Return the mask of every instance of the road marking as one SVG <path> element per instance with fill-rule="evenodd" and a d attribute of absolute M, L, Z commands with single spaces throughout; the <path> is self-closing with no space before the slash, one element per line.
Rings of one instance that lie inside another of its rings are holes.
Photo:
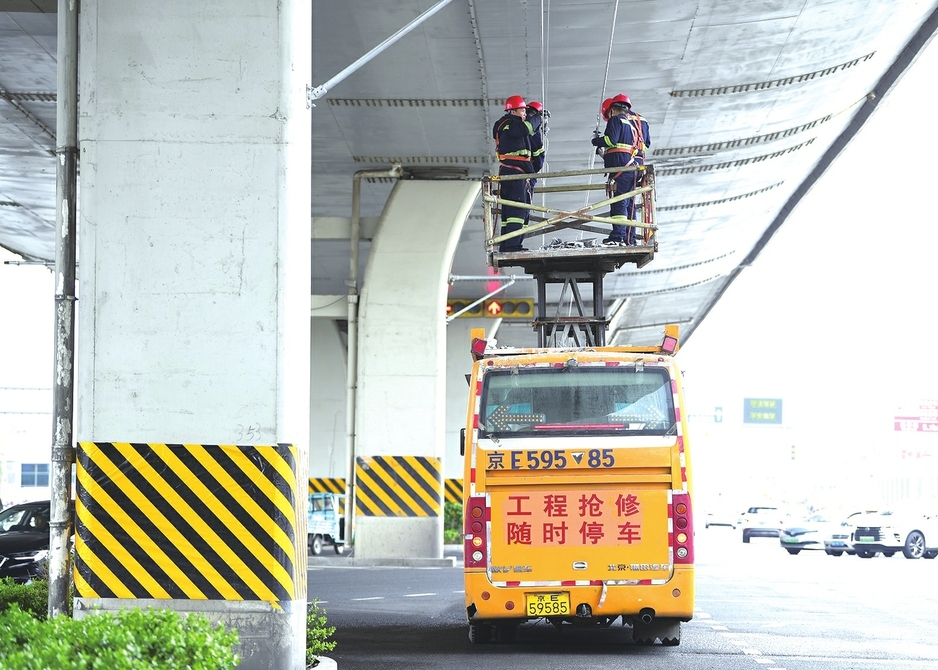
<path fill-rule="evenodd" d="M 438 594 L 434 593 L 419 593 L 417 594 L 404 594 L 404 597 L 418 597 L 435 596 Z"/>
<path fill-rule="evenodd" d="M 351 599 L 354 601 L 362 601 L 381 600 L 385 598 L 383 597 L 362 597 L 364 598 L 359 598 Z"/>

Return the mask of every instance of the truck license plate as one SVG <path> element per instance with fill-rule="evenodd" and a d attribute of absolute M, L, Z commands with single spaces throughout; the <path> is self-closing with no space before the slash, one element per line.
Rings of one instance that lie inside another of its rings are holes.
<path fill-rule="evenodd" d="M 569 592 L 556 592 L 552 593 L 525 593 L 526 611 L 527 615 L 532 617 L 551 616 L 570 615 L 570 599 Z"/>

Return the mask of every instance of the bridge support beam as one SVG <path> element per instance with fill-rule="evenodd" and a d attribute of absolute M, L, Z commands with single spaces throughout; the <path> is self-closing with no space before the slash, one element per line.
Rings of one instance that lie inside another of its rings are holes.
<path fill-rule="evenodd" d="M 456 244 L 466 218 L 480 191 L 478 181 L 426 181 L 404 180 L 397 183 L 387 203 L 369 255 L 361 297 L 356 415 L 355 454 L 363 479 L 357 479 L 354 539 L 357 558 L 397 557 L 442 558 L 442 459 L 444 454 L 446 385 L 446 338 L 445 309 L 448 280 Z M 435 502 L 427 487 L 435 475 L 439 482 Z"/>

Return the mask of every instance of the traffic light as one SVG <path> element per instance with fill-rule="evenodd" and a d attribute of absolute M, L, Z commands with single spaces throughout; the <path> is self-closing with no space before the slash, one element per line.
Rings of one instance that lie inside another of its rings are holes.
<path fill-rule="evenodd" d="M 466 308 L 469 304 L 473 303 L 477 299 L 447 300 L 446 311 L 446 316 L 449 317 Z M 459 318 L 464 317 L 480 317 L 484 316 L 483 310 L 485 305 L 480 301 L 479 303 L 464 313 L 459 315 Z"/>
<path fill-rule="evenodd" d="M 534 314 L 533 303 L 534 305 L 534 299 L 525 299 L 506 298 L 502 299 L 490 299 L 485 302 L 485 315 L 492 318 L 533 318 Z"/>
<path fill-rule="evenodd" d="M 481 302 L 458 316 L 460 317 L 519 318 L 534 319 L 534 300 L 529 298 L 496 298 Z M 446 316 L 449 317 L 464 309 L 477 299 L 452 299 L 447 301 L 446 310 Z"/>

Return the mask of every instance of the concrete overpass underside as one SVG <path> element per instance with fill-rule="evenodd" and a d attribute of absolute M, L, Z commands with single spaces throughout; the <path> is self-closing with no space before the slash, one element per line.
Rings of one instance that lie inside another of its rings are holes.
<path fill-rule="evenodd" d="M 189 487 L 194 525 L 167 519 L 161 534 L 219 531 L 252 503 L 224 500 L 221 482 L 263 459 L 283 477 L 299 480 L 292 492 L 264 485 L 244 499 L 263 499 L 281 511 L 254 528 L 278 563 L 254 587 L 225 585 L 215 578 L 261 572 L 241 566 L 240 539 L 227 554 L 201 555 L 195 566 L 224 602 L 254 601 L 271 604 L 259 619 L 281 660 L 293 657 L 305 610 L 304 494 L 306 476 L 346 478 L 352 459 L 420 458 L 439 481 L 461 474 L 455 437 L 463 420 L 469 319 L 445 325 L 445 298 L 476 298 L 488 291 L 487 277 L 477 180 L 496 169 L 490 129 L 513 93 L 541 101 L 550 112 L 547 164 L 554 171 L 592 167 L 596 157 L 589 143 L 602 99 L 623 91 L 652 126 L 650 160 L 657 168 L 660 249 L 653 264 L 609 274 L 604 290 L 612 344 L 657 342 L 665 323 L 678 323 L 686 339 L 895 85 L 938 28 L 938 3 L 883 3 L 876 0 L 824 0 L 770 3 L 472 0 L 314 1 L 289 1 L 248 13 L 242 3 L 90 2 L 81 4 L 78 198 L 79 282 L 76 435 L 91 468 L 112 447 L 143 480 L 157 458 L 178 474 L 193 453 L 217 488 Z M 57 118 L 57 3 L 46 0 L 0 0 L 0 244 L 30 261 L 51 263 L 55 258 Z M 440 556 L 440 522 L 431 511 L 423 516 L 357 517 L 361 556 Z M 91 511 L 78 523 L 97 550 L 122 555 L 124 544 L 100 541 L 111 524 L 146 507 L 144 490 L 114 473 L 100 485 L 124 492 L 123 502 L 98 496 L 92 481 L 79 486 Z M 106 582 L 114 599 L 143 600 L 166 593 L 192 604 L 201 599 L 172 578 L 173 557 L 148 570 L 146 562 Z M 351 73 L 332 79 L 375 46 L 431 9 L 439 10 Z M 497 332 L 502 344 L 532 345 L 531 325 L 502 321 Z M 532 283 L 520 278 L 504 294 L 531 298 Z M 125 546 L 163 541 L 142 529 Z M 91 580 L 102 565 L 78 549 Z M 556 205 L 576 209 L 578 195 Z"/>

